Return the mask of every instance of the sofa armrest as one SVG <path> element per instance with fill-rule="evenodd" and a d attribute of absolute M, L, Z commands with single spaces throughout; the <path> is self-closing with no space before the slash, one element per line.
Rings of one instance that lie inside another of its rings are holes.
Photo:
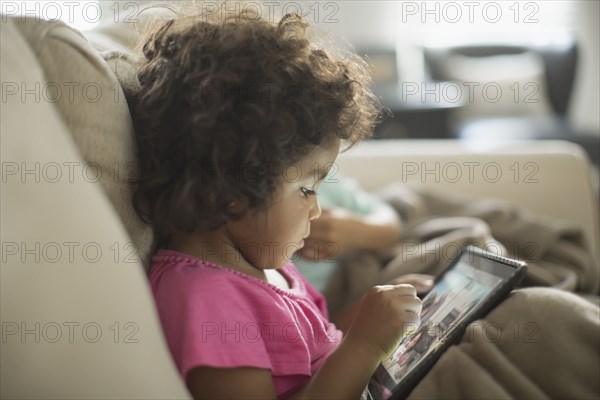
<path fill-rule="evenodd" d="M 481 197 L 485 196 L 505 199 L 516 205 L 545 216 L 567 219 L 574 222 L 583 229 L 586 241 L 598 259 L 598 202 L 591 183 L 591 168 L 586 155 L 579 146 L 565 141 L 532 141 L 504 142 L 491 145 L 471 144 L 457 140 L 387 140 L 363 142 L 339 156 L 338 165 L 343 175 L 355 177 L 366 190 L 374 190 L 393 182 L 401 182 L 413 187 L 427 187 L 435 190 Z"/>

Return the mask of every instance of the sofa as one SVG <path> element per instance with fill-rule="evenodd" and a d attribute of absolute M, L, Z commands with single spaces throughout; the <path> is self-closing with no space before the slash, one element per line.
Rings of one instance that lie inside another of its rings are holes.
<path fill-rule="evenodd" d="M 2 336 L 0 366 L 2 399 L 185 399 L 190 397 L 169 354 L 146 278 L 152 235 L 150 229 L 138 220 L 130 204 L 131 178 L 135 174 L 133 128 L 125 94 L 134 88 L 132 47 L 141 26 L 107 23 L 83 34 L 59 22 L 1 16 L 1 75 L 2 79 L 1 128 L 2 183 L 1 204 L 2 231 L 1 301 Z M 562 141 L 472 144 L 457 141 L 368 141 L 341 155 L 338 162 L 342 174 L 356 178 L 367 190 L 375 190 L 392 181 L 464 195 L 499 197 L 534 212 L 571 221 L 582 229 L 586 243 L 598 261 L 598 221 L 597 198 L 592 185 L 589 161 L 579 147 Z M 482 169 L 459 180 L 444 167 L 471 165 L 478 162 Z M 503 173 L 501 179 L 481 171 L 489 165 Z"/>

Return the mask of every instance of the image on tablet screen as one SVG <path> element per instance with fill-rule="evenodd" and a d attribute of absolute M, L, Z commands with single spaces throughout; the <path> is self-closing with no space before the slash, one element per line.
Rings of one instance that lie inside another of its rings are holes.
<path fill-rule="evenodd" d="M 381 378 L 389 384 L 397 384 L 405 375 L 422 361 L 426 355 L 434 351 L 445 337 L 454 329 L 459 327 L 462 320 L 472 312 L 477 304 L 483 301 L 490 294 L 497 283 L 503 279 L 478 269 L 474 268 L 461 260 L 455 268 L 447 272 L 424 299 L 421 315 L 421 325 L 414 333 L 405 337 L 395 352 L 386 360 L 382 363 L 389 376 Z"/>

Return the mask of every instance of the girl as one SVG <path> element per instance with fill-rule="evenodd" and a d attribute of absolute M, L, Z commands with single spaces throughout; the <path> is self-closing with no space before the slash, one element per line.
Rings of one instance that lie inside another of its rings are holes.
<path fill-rule="evenodd" d="M 336 54 L 310 44 L 302 18 L 288 14 L 276 25 L 261 20 L 255 15 L 236 15 L 221 21 L 182 17 L 162 23 L 144 42 L 142 62 L 138 74 L 141 85 L 133 112 L 138 144 L 140 173 L 134 201 L 139 214 L 155 229 L 158 249 L 149 276 L 168 345 L 187 386 L 195 398 L 359 398 L 378 364 L 395 349 L 403 335 L 419 323 L 420 301 L 410 284 L 373 287 L 362 301 L 346 333 L 328 321 L 324 298 L 299 274 L 290 260 L 310 233 L 310 223 L 322 213 L 316 198 L 319 184 L 333 166 L 343 139 L 352 144 L 369 135 L 378 116 L 364 63 L 356 56 Z"/>

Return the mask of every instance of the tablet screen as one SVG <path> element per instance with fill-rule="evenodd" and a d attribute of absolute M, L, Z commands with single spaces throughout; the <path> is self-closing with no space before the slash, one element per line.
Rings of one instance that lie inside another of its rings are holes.
<path fill-rule="evenodd" d="M 422 301 L 421 324 L 415 332 L 405 337 L 396 350 L 375 373 L 371 387 L 376 383 L 380 386 L 374 391 L 380 393 L 374 398 L 387 398 L 391 396 L 394 388 L 434 354 L 442 350 L 442 344 L 474 319 L 471 318 L 490 297 L 517 273 L 515 266 L 505 265 L 495 260 L 484 258 L 474 252 L 464 252 L 462 257 L 442 274 L 428 295 Z"/>

